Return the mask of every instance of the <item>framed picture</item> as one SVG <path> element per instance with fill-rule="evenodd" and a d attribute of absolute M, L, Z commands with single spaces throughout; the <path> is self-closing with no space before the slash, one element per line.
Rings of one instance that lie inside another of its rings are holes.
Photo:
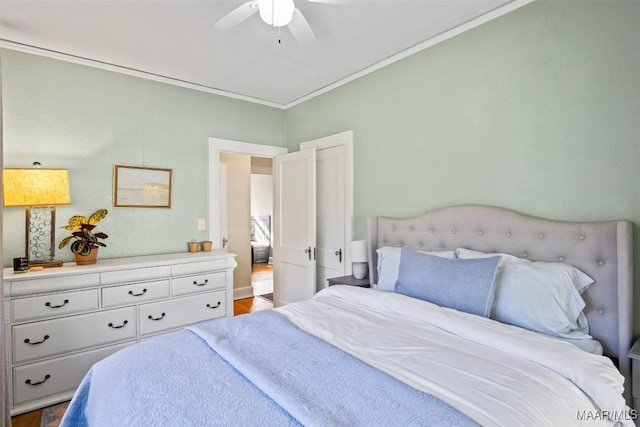
<path fill-rule="evenodd" d="M 168 169 L 137 166 L 131 166 L 114 164 L 113 198 L 114 207 L 164 208 L 171 208 L 171 184 L 172 170 Z"/>

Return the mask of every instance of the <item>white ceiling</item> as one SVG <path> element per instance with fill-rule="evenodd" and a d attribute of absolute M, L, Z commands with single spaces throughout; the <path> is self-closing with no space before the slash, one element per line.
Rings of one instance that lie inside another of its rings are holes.
<path fill-rule="evenodd" d="M 144 74 L 148 77 L 275 106 L 287 107 L 401 57 L 526 4 L 531 0 L 350 0 L 345 4 L 326 4 L 300 0 L 295 0 L 296 7 L 302 12 L 316 34 L 317 42 L 300 47 L 286 28 L 272 29 L 256 14 L 226 33 L 212 28 L 215 21 L 242 4 L 244 0 L 170 0 L 0 0 L 0 46 L 74 61 L 133 74 Z"/>

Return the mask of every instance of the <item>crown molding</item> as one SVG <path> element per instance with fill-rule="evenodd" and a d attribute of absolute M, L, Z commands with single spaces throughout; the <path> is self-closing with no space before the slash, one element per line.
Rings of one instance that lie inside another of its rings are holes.
<path fill-rule="evenodd" d="M 0 48 L 22 52 L 73 63 L 132 76 L 199 91 L 213 94 L 281 109 L 286 107 L 282 104 L 276 103 L 231 92 L 156 74 L 136 69 L 117 65 L 106 62 L 69 54 L 13 41 L 5 39 L 0 39 Z"/>

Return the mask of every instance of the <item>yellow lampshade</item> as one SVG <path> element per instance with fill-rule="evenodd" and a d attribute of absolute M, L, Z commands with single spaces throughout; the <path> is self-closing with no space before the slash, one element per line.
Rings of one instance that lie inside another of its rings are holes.
<path fill-rule="evenodd" d="M 68 171 L 65 169 L 24 169 L 3 169 L 3 194 L 5 206 L 36 206 L 41 205 L 46 206 L 51 205 L 70 204 L 70 198 L 68 180 Z"/>

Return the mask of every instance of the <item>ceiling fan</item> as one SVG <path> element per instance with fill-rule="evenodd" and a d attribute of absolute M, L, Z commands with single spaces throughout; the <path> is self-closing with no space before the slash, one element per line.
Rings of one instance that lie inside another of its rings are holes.
<path fill-rule="evenodd" d="M 228 31 L 235 27 L 253 15 L 258 11 L 262 20 L 268 25 L 274 27 L 278 27 L 287 26 L 295 39 L 301 45 L 306 45 L 315 41 L 316 37 L 314 32 L 308 22 L 300 11 L 295 6 L 293 0 L 252 0 L 243 4 L 230 12 L 214 23 L 214 28 L 220 31 Z M 334 4 L 338 4 L 347 3 L 354 0 L 307 0 L 311 2 Z"/>

